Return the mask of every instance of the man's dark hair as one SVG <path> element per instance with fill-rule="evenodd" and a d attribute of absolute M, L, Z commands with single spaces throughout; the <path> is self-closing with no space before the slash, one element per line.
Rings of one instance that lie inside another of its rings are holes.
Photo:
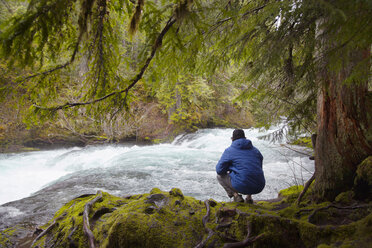
<path fill-rule="evenodd" d="M 245 134 L 243 130 L 241 129 L 235 129 L 233 132 L 232 141 L 242 138 L 245 138 Z"/>

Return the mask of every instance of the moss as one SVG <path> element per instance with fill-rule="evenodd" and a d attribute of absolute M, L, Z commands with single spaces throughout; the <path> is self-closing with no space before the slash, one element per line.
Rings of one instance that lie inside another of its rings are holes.
<path fill-rule="evenodd" d="M 162 193 L 162 191 L 158 188 L 153 188 L 150 192 L 150 194 L 155 194 Z"/>
<path fill-rule="evenodd" d="M 188 247 L 195 246 L 198 239 L 203 232 L 203 227 L 200 221 L 205 213 L 204 205 L 193 198 L 189 197 L 182 198 L 172 193 L 160 192 L 165 198 L 153 201 L 149 201 L 155 194 L 146 195 L 138 200 L 131 201 L 105 218 L 107 218 L 105 222 L 112 223 L 111 227 L 106 232 L 107 238 L 102 237 L 104 241 L 99 245 L 102 247 L 153 247 L 154 243 L 159 247 Z M 148 207 L 153 207 L 154 211 L 147 213 Z M 151 193 L 159 194 L 159 190 L 152 190 Z M 98 224 L 97 231 L 105 227 Z M 181 190 L 173 190 L 170 192 L 177 192 L 182 194 Z M 160 201 L 164 201 L 166 198 L 166 204 L 159 204 Z M 194 211 L 190 215 L 190 209 Z"/>
<path fill-rule="evenodd" d="M 335 199 L 336 202 L 346 204 L 350 204 L 353 199 L 354 195 L 355 195 L 353 191 L 346 191 L 348 192 L 343 192 L 338 195 Z"/>
<path fill-rule="evenodd" d="M 31 241 L 29 240 L 32 238 L 28 237 L 31 229 L 33 231 L 32 227 L 27 223 L 28 224 L 18 224 L 12 227 L 7 228 L 1 231 L 0 232 L 0 247 L 29 247 Z M 29 244 L 25 246 L 21 246 L 24 244 Z"/>
<path fill-rule="evenodd" d="M 20 149 L 23 153 L 24 152 L 39 151 L 40 151 L 40 149 L 32 147 L 23 147 Z"/>
<path fill-rule="evenodd" d="M 184 195 L 180 189 L 175 188 L 166 193 L 155 187 L 147 194 L 134 195 L 126 198 L 119 198 L 106 193 L 102 194 L 102 200 L 93 205 L 89 218 L 97 247 L 194 247 L 201 241 L 206 238 L 208 234 L 202 222 L 203 217 L 207 214 L 204 202 Z M 241 241 L 245 239 L 248 231 L 248 222 L 251 226 L 251 236 L 265 234 L 254 242 L 254 247 L 335 247 L 343 246 L 368 247 L 371 241 L 370 234 L 372 230 L 372 214 L 360 215 L 360 220 L 341 225 L 320 224 L 316 222 L 310 224 L 309 217 L 315 209 L 319 209 L 329 206 L 329 202 L 298 207 L 294 204 L 289 204 L 281 210 L 274 210 L 281 202 L 267 202 L 263 205 L 228 202 L 217 202 L 211 199 L 207 201 L 210 206 L 210 214 L 206 227 L 212 230 L 214 234 L 207 243 L 205 247 L 222 247 L 224 243 Z M 41 228 L 46 228 L 55 221 L 57 223 L 46 236 L 37 242 L 34 246 L 45 247 L 53 246 L 62 247 L 70 247 L 72 242 L 77 247 L 88 247 L 87 239 L 83 232 L 83 211 L 86 204 L 97 196 L 90 195 L 77 198 L 68 203 L 56 213 L 54 219 Z M 292 187 L 280 193 L 287 199 L 299 193 L 301 188 Z M 318 211 L 314 218 L 329 220 L 333 210 L 328 209 L 323 211 Z"/>
<path fill-rule="evenodd" d="M 318 248 L 330 248 L 332 247 L 326 244 L 321 244 L 316 247 Z"/>
<path fill-rule="evenodd" d="M 302 146 L 313 149 L 311 137 L 302 137 L 300 138 L 299 138 L 291 142 L 290 144 L 295 145 Z"/>
<path fill-rule="evenodd" d="M 286 189 L 281 190 L 279 193 L 280 196 L 285 197 L 297 197 L 301 191 L 302 191 L 304 187 L 301 185 L 296 185 L 292 186 Z"/>
<path fill-rule="evenodd" d="M 14 233 L 15 232 L 15 228 L 9 228 L 2 231 L 0 233 L 0 247 L 10 247 L 14 245 L 11 239 L 11 237 Z"/>
<path fill-rule="evenodd" d="M 372 156 L 370 156 L 364 160 L 358 167 L 356 173 L 356 175 L 354 181 L 354 191 L 357 199 L 372 199 Z"/>
<path fill-rule="evenodd" d="M 279 197 L 282 197 L 284 201 L 285 202 L 292 203 L 297 199 L 299 195 L 302 191 L 304 187 L 303 185 L 295 185 L 285 189 L 279 191 Z"/>

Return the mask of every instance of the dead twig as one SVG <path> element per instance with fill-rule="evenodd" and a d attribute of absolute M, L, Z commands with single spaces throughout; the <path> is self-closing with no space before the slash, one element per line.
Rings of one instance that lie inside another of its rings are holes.
<path fill-rule="evenodd" d="M 83 214 L 83 226 L 84 234 L 87 236 L 90 248 L 95 248 L 94 237 L 94 236 L 90 228 L 89 219 L 89 213 L 91 208 L 94 204 L 97 201 L 102 199 L 102 193 L 103 192 L 99 191 L 96 193 L 99 194 L 99 195 L 85 205 L 84 211 Z"/>

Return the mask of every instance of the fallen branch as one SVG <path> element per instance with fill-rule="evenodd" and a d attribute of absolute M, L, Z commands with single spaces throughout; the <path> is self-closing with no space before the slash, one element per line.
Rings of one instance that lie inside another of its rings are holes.
<path fill-rule="evenodd" d="M 214 234 L 213 230 L 211 229 L 206 226 L 209 220 L 210 212 L 209 200 L 205 200 L 205 204 L 207 211 L 206 215 L 202 218 L 202 222 L 205 229 L 208 233 L 208 234 L 207 238 L 203 239 L 199 244 L 194 247 L 195 248 L 200 248 L 204 247 L 206 243 Z"/>
<path fill-rule="evenodd" d="M 257 236 L 250 238 L 251 232 L 252 226 L 251 228 L 251 224 L 248 220 L 247 230 L 247 234 L 246 238 L 242 241 L 233 243 L 225 243 L 223 247 L 224 248 L 237 248 L 244 247 L 250 244 L 263 237 L 264 235 L 265 234 L 261 234 Z"/>
<path fill-rule="evenodd" d="M 63 214 L 57 218 L 44 230 L 35 238 L 31 245 L 31 247 L 34 246 L 35 243 L 41 238 L 45 235 L 56 225 L 57 221 L 58 221 L 67 215 L 66 214 L 65 212 L 64 214 Z"/>
<path fill-rule="evenodd" d="M 84 234 L 87 236 L 90 248 L 95 248 L 94 240 L 94 236 L 91 230 L 90 231 L 89 217 L 89 213 L 91 208 L 94 204 L 96 202 L 101 199 L 102 199 L 102 193 L 103 192 L 99 191 L 96 193 L 99 194 L 99 195 L 85 205 L 84 211 L 83 214 L 83 226 Z"/>
<path fill-rule="evenodd" d="M 289 146 L 284 144 L 281 144 L 281 146 L 286 148 L 297 153 L 310 157 L 308 156 L 312 156 L 310 154 L 300 151 Z"/>

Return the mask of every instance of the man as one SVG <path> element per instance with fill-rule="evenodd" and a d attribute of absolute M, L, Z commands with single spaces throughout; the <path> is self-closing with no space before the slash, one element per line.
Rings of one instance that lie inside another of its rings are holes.
<path fill-rule="evenodd" d="M 251 196 L 252 194 L 256 194 L 261 192 L 265 186 L 265 180 L 262 165 L 263 157 L 259 150 L 253 146 L 251 141 L 245 138 L 245 134 L 243 130 L 239 129 L 233 130 L 232 145 L 225 150 L 216 166 L 217 178 L 218 181 L 226 191 L 229 197 L 234 197 L 234 202 L 244 202 L 243 197 L 239 194 L 243 194 L 247 195 L 245 202 L 247 203 L 253 203 Z"/>

